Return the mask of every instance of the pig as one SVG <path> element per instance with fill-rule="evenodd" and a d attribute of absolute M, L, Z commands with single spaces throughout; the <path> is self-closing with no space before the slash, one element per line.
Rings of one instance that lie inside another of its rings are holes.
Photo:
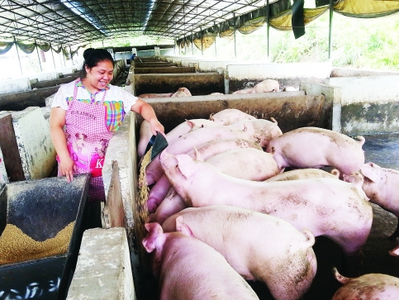
<path fill-rule="evenodd" d="M 280 172 L 271 154 L 265 152 L 254 148 L 241 148 L 242 144 L 234 144 L 231 149 L 209 157 L 205 162 L 212 164 L 223 173 L 235 177 L 250 180 L 254 180 L 259 181 L 264 180 Z M 150 213 L 154 212 L 163 200 L 171 184 L 165 174 L 154 184 L 151 190 L 147 202 L 147 206 Z M 204 157 L 196 148 L 194 155 L 195 159 L 204 161 Z M 201 151 L 208 155 L 209 151 Z"/>
<path fill-rule="evenodd" d="M 344 285 L 336 291 L 331 300 L 348 300 L 352 299 L 354 300 L 358 299 L 377 300 L 379 299 L 384 300 L 395 300 L 399 299 L 399 278 L 385 274 L 375 273 L 366 274 L 356 278 L 350 278 L 343 276 L 334 268 L 333 270 L 335 278 Z"/>
<path fill-rule="evenodd" d="M 291 86 L 287 86 L 282 90 L 285 92 L 289 92 L 298 91 L 299 89 L 295 87 Z"/>
<path fill-rule="evenodd" d="M 362 147 L 365 141 L 364 137 L 359 137 L 359 142 L 343 134 L 326 129 L 315 127 L 302 127 L 285 133 L 272 139 L 267 146 L 266 151 L 272 153 L 280 169 L 287 167 L 298 168 L 318 168 L 328 166 L 338 169 L 341 175 L 345 174 L 349 175 L 359 170 L 364 163 L 365 157 Z"/>
<path fill-rule="evenodd" d="M 166 195 L 157 208 L 154 213 L 150 213 L 146 221 L 149 222 L 156 222 L 162 224 L 167 218 L 180 211 L 187 207 L 185 202 L 171 185 Z"/>
<path fill-rule="evenodd" d="M 212 156 L 216 155 L 220 153 L 234 149 L 245 148 L 251 148 L 259 150 L 262 150 L 262 147 L 256 142 L 244 139 L 236 138 L 231 139 L 212 140 L 190 150 L 187 154 L 191 156 L 191 157 L 195 157 L 197 152 L 200 153 L 201 157 L 206 160 Z"/>
<path fill-rule="evenodd" d="M 206 119 L 192 119 L 190 120 L 186 120 L 178 125 L 168 132 L 167 131 L 166 136 L 168 143 L 169 143 L 189 132 L 195 130 L 199 128 L 210 127 L 221 126 L 221 125 Z"/>
<path fill-rule="evenodd" d="M 288 181 L 260 182 L 239 179 L 223 174 L 213 166 L 204 162 L 193 160 L 190 156 L 183 154 L 174 156 L 165 151 L 160 156 L 160 161 L 165 173 L 172 185 L 188 206 L 198 207 L 214 205 L 230 205 L 250 209 L 282 218 L 292 224 L 299 230 L 308 229 L 316 236 L 324 236 L 329 238 L 341 247 L 347 260 L 348 272 L 356 272 L 362 260 L 362 248 L 370 233 L 373 217 L 372 207 L 361 187 L 362 182 L 350 183 L 334 178 L 323 178 L 301 179 Z"/>
<path fill-rule="evenodd" d="M 222 254 L 233 268 L 247 280 L 263 281 L 267 286 L 274 299 L 279 300 L 292 300 L 299 299 L 309 288 L 315 276 L 317 268 L 316 257 L 312 247 L 315 242 L 315 237 L 308 231 L 300 232 L 290 224 L 282 219 L 250 210 L 237 207 L 221 205 L 197 208 L 187 208 L 168 218 L 162 225 L 164 232 L 178 231 L 189 232 L 191 236 L 204 242 Z"/>
<path fill-rule="evenodd" d="M 210 141 L 230 139 L 243 139 L 252 141 L 258 143 L 262 148 L 265 147 L 272 138 L 280 133 L 276 125 L 269 121 L 260 119 L 261 120 L 250 120 L 240 123 L 239 128 L 236 128 L 227 126 L 207 127 L 198 129 L 190 132 L 174 140 L 167 146 L 165 150 L 173 154 L 177 154 L 186 153 L 191 150 Z M 163 174 L 163 172 L 158 159 L 154 159 L 146 168 L 146 181 L 149 186 L 158 181 Z"/>
<path fill-rule="evenodd" d="M 246 88 L 244 89 L 238 90 L 232 93 L 233 94 L 249 94 L 254 93 L 254 88 Z"/>
<path fill-rule="evenodd" d="M 164 175 L 160 177 L 160 178 L 154 185 L 150 190 L 146 204 L 147 204 L 147 208 L 149 213 L 153 213 L 164 199 L 171 185 L 168 178 Z"/>
<path fill-rule="evenodd" d="M 237 109 L 231 108 L 229 108 L 210 115 L 209 119 L 214 122 L 217 123 L 224 125 L 229 125 L 240 121 L 247 120 L 252 120 L 256 119 L 255 117 L 249 114 Z"/>
<path fill-rule="evenodd" d="M 397 189 L 399 185 L 399 171 L 387 168 L 383 168 L 376 164 L 371 162 L 368 162 L 360 167 L 360 172 L 364 178 L 363 185 L 362 187 L 371 202 L 375 203 L 384 209 L 394 214 L 398 219 L 398 225 L 394 233 L 388 239 L 393 240 L 399 236 L 399 197 Z M 348 175 L 343 180 L 350 180 Z"/>
<path fill-rule="evenodd" d="M 320 169 L 308 168 L 304 168 L 306 169 L 297 169 L 284 172 L 281 173 L 267 179 L 265 180 L 268 181 L 275 181 L 294 180 L 298 179 L 315 178 L 334 178 L 339 179 L 339 175 L 340 175 L 338 170 L 334 169 L 330 172 L 325 171 Z"/>
<path fill-rule="evenodd" d="M 246 131 L 249 133 L 253 132 L 253 136 L 258 138 L 256 139 L 261 146 L 266 150 L 266 146 L 270 140 L 283 134 L 281 130 L 278 125 L 278 122 L 273 118 L 271 118 L 271 121 L 263 119 L 247 120 L 243 120 L 226 126 L 228 127 Z"/>
<path fill-rule="evenodd" d="M 156 215 L 164 216 L 168 216 L 178 211 L 182 204 L 173 197 L 173 201 L 168 201 L 163 206 L 162 203 L 167 192 L 170 187 L 170 183 L 165 174 L 162 176 L 155 185 L 151 189 L 147 203 L 147 205 L 152 213 L 156 208 Z M 197 148 L 186 153 L 192 157 L 196 157 L 198 152 L 203 160 L 211 157 L 220 153 L 234 149 L 245 148 L 253 148 L 261 151 L 262 149 L 257 143 L 242 139 L 228 139 L 222 140 L 210 141 Z M 156 216 L 154 220 L 160 220 Z M 173 206 L 176 206 L 174 210 Z"/>
<path fill-rule="evenodd" d="M 142 244 L 148 253 L 153 253 L 152 258 L 152 272 L 154 277 L 158 279 L 160 300 L 169 300 L 184 299 L 191 300 L 218 299 L 222 300 L 229 299 L 235 299 L 239 300 L 246 299 L 260 299 L 250 286 L 228 263 L 222 255 L 210 246 L 199 240 L 188 236 L 180 232 L 164 233 L 161 226 L 157 223 L 146 223 L 145 226 L 148 232 L 147 236 L 143 239 Z"/>
<path fill-rule="evenodd" d="M 173 93 L 144 93 L 146 94 L 141 94 L 137 97 L 142 98 L 166 98 L 171 97 Z"/>
<path fill-rule="evenodd" d="M 191 92 L 185 87 L 180 87 L 176 92 L 171 95 L 171 97 L 185 97 L 192 96 Z"/>
<path fill-rule="evenodd" d="M 252 93 L 264 93 L 279 92 L 279 85 L 278 81 L 270 79 L 266 79 L 259 83 L 254 86 Z"/>
<path fill-rule="evenodd" d="M 271 154 L 252 148 L 238 148 L 223 152 L 222 152 L 207 159 L 206 162 L 211 164 L 223 173 L 235 177 L 249 180 L 262 181 L 280 173 L 280 169 L 278 169 L 277 164 Z M 196 158 L 197 160 L 201 159 L 199 154 Z"/>

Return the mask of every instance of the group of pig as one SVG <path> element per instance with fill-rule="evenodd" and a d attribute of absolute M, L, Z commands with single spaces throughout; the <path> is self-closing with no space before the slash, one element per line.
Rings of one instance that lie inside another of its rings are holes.
<path fill-rule="evenodd" d="M 142 242 L 152 261 L 152 272 L 159 282 L 160 299 L 260 299 L 246 281 L 253 280 L 264 282 L 275 300 L 299 300 L 310 287 L 317 271 L 317 261 L 313 248 L 315 237 L 324 236 L 338 244 L 343 251 L 345 272 L 348 276 L 357 277 L 362 260 L 362 248 L 368 239 L 373 219 L 371 200 L 399 217 L 399 204 L 394 188 L 399 184 L 399 171 L 382 168 L 372 163 L 366 163 L 362 147 L 365 141 L 362 136 L 355 139 L 340 133 L 317 127 L 303 127 L 283 133 L 275 120 L 258 119 L 237 109 L 225 109 L 205 119 L 186 120 L 166 134 L 168 147 L 146 167 L 146 181 L 150 189 L 147 205 L 150 214 L 145 226 L 148 232 Z M 386 299 L 399 299 L 399 279 L 385 274 L 369 274 L 354 278 L 345 277 L 335 270 L 336 279 L 345 284 L 335 294 L 332 300 L 361 299 L 361 293 Z M 144 120 L 141 125 L 138 155 L 142 157 L 151 134 Z M 378 282 L 390 288 L 382 289 L 370 282 Z M 398 237 L 398 228 L 391 238 Z M 395 248 L 390 254 L 396 255 Z"/>
<path fill-rule="evenodd" d="M 262 93 L 266 93 L 279 92 L 280 88 L 279 81 L 271 79 L 266 79 L 256 84 L 252 87 L 249 87 L 235 91 L 231 94 L 245 94 Z M 172 93 L 146 93 L 138 95 L 141 98 L 160 98 L 181 97 L 189 97 L 193 95 L 187 87 L 180 87 L 176 92 Z M 287 86 L 281 91 L 297 91 L 297 89 L 291 86 Z M 225 95 L 219 92 L 215 92 L 210 95 Z"/>

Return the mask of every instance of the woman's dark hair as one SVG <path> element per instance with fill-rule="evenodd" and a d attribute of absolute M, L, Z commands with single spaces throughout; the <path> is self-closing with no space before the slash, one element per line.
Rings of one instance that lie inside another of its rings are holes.
<path fill-rule="evenodd" d="M 104 61 L 108 61 L 112 62 L 113 67 L 114 65 L 114 61 L 111 55 L 108 51 L 104 49 L 99 49 L 89 48 L 85 50 L 83 54 L 84 60 L 83 66 L 82 66 L 80 78 L 82 79 L 86 77 L 87 73 L 85 68 L 86 66 L 91 69 L 92 68 L 96 66 L 99 62 Z"/>

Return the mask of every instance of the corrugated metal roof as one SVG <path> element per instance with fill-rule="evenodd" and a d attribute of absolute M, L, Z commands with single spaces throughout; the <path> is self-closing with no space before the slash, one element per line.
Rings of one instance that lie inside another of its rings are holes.
<path fill-rule="evenodd" d="M 243 14 L 256 10 L 265 6 L 267 1 L 238 0 L 240 1 L 226 0 L 219 1 L 213 0 L 137 0 L 133 1 L 127 0 L 61 0 L 57 1 L 41 0 L 5 0 L 0 2 L 0 41 L 11 41 L 16 40 L 23 43 L 49 43 L 61 45 L 77 45 L 92 41 L 129 36 L 148 35 L 162 36 L 166 38 L 177 39 L 190 35 L 200 30 L 205 29 Z M 270 0 L 269 4 L 277 1 Z"/>
<path fill-rule="evenodd" d="M 330 0 L 202 0 L 55 0 L 0 0 L 0 42 L 14 42 L 33 44 L 50 44 L 60 46 L 71 46 L 80 45 L 93 41 L 100 41 L 110 39 L 145 35 L 158 36 L 172 39 L 177 41 L 210 32 L 217 32 L 221 29 L 239 26 L 242 22 L 262 16 L 281 23 L 284 29 L 276 27 L 281 30 L 291 29 L 291 11 L 295 6 L 299 7 L 308 4 L 314 7 L 327 7 L 331 4 Z M 368 18 L 384 16 L 399 12 L 399 1 L 351 0 L 333 0 L 333 10 L 350 17 Z M 297 10 L 295 18 L 300 17 Z"/>

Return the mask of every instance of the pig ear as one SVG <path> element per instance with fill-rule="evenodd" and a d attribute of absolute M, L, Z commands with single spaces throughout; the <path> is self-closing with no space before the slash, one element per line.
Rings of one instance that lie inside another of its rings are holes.
<path fill-rule="evenodd" d="M 373 164 L 363 164 L 365 165 L 361 166 L 360 170 L 364 177 L 373 182 L 379 181 L 378 180 L 379 176 L 378 175 L 376 169 L 375 169 Z"/>
<path fill-rule="evenodd" d="M 343 180 L 346 182 L 350 183 L 355 186 L 361 188 L 363 183 L 363 176 L 360 172 L 356 172 L 354 173 L 349 175 L 345 174 L 343 174 Z"/>
<path fill-rule="evenodd" d="M 188 236 L 193 237 L 195 237 L 194 236 L 190 228 L 184 222 L 183 216 L 178 216 L 176 219 L 176 229 L 177 231 L 182 233 Z"/>
<path fill-rule="evenodd" d="M 150 253 L 156 248 L 155 243 L 155 242 L 159 235 L 163 233 L 163 230 L 159 223 L 153 222 L 149 223 L 145 223 L 144 225 L 148 232 L 147 236 L 143 239 L 142 243 L 147 252 Z"/>
<path fill-rule="evenodd" d="M 184 177 L 188 178 L 192 175 L 194 171 L 193 160 L 189 155 L 185 154 L 180 154 L 182 155 L 177 155 L 176 158 L 178 163 L 178 167 Z"/>
<path fill-rule="evenodd" d="M 150 253 L 155 249 L 155 244 L 152 238 L 148 236 L 147 236 L 143 239 L 142 243 L 147 252 Z"/>
<path fill-rule="evenodd" d="M 194 122 L 193 122 L 190 120 L 186 120 L 187 124 L 189 125 L 191 129 L 194 128 L 195 125 Z"/>
<path fill-rule="evenodd" d="M 204 162 L 204 159 L 202 155 L 197 149 L 198 148 L 194 147 L 194 158 L 195 160 Z"/>

